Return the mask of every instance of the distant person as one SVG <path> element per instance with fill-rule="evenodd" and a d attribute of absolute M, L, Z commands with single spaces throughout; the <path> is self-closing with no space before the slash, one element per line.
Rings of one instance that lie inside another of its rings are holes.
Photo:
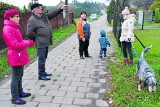
<path fill-rule="evenodd" d="M 43 13 L 43 8 L 42 4 L 36 3 L 31 5 L 32 15 L 28 20 L 27 28 L 27 32 L 26 34 L 30 39 L 35 41 L 37 51 L 38 59 L 38 79 L 41 80 L 50 80 L 50 76 L 53 74 L 49 74 L 46 72 L 45 65 L 48 54 L 48 51 L 49 45 L 52 45 L 52 29 L 51 25 L 49 21 L 50 20 L 55 17 L 59 14 L 65 9 L 67 9 L 67 5 L 65 5 L 60 8 L 48 13 Z"/>
<path fill-rule="evenodd" d="M 134 29 L 134 25 L 136 21 L 136 17 L 135 19 L 136 15 L 134 14 L 130 14 L 130 10 L 129 12 L 128 7 L 125 7 L 125 8 L 122 12 L 123 17 L 124 21 L 122 24 L 122 30 L 121 34 L 120 41 L 122 44 L 121 43 L 124 59 L 124 63 L 128 65 L 129 66 L 131 66 L 133 63 L 133 56 L 132 47 L 132 43 L 134 40 L 134 35 L 133 31 Z M 128 60 L 128 55 L 129 53 L 130 58 Z M 127 53 L 128 51 L 128 54 Z"/>
<path fill-rule="evenodd" d="M 84 52 L 84 56 L 87 57 L 91 57 L 89 54 L 88 50 L 90 37 L 91 34 L 90 30 L 90 26 L 89 22 L 88 22 L 86 17 L 87 15 L 88 14 L 84 11 L 83 10 L 80 14 L 80 17 L 77 23 L 77 31 L 79 42 L 79 50 L 80 58 L 83 59 L 84 59 L 83 54 Z"/>
<path fill-rule="evenodd" d="M 34 42 L 31 40 L 23 40 L 22 35 L 19 29 L 19 22 L 20 20 L 19 11 L 14 9 L 8 9 L 4 14 L 4 19 L 3 36 L 4 40 L 8 48 L 8 55 L 7 53 L 8 61 L 9 65 L 12 67 L 12 71 L 11 88 L 11 93 L 12 97 L 11 101 L 13 105 L 14 104 L 22 105 L 26 103 L 27 102 L 23 100 L 20 98 L 27 97 L 31 96 L 31 93 L 27 93 L 23 92 L 22 84 L 22 80 L 24 69 L 24 65 L 26 65 L 30 61 L 28 56 L 26 48 L 34 46 Z"/>
<path fill-rule="evenodd" d="M 107 50 L 107 46 L 109 46 L 110 48 L 111 45 L 108 39 L 105 31 L 103 30 L 101 30 L 100 33 L 101 37 L 99 38 L 100 48 L 100 58 L 102 58 L 102 54 L 104 53 L 104 57 L 108 56 L 106 54 Z"/>

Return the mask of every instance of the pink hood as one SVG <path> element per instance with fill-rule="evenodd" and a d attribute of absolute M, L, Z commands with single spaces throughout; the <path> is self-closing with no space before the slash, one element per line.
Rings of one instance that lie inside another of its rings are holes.
<path fill-rule="evenodd" d="M 3 35 L 4 40 L 8 48 L 8 62 L 10 66 L 22 66 L 28 63 L 29 62 L 29 58 L 26 50 L 27 47 L 31 46 L 31 44 L 29 40 L 23 40 L 21 33 L 19 29 L 19 24 L 16 23 L 9 20 L 4 20 L 4 22 Z"/>

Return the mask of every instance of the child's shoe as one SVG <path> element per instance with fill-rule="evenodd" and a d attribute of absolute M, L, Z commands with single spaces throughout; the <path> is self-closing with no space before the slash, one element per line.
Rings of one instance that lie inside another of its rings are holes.
<path fill-rule="evenodd" d="M 28 93 L 22 92 L 22 94 L 18 96 L 21 98 L 27 97 L 31 96 L 31 93 Z"/>
<path fill-rule="evenodd" d="M 128 66 L 132 66 L 133 65 L 133 61 L 131 60 L 128 61 Z"/>
<path fill-rule="evenodd" d="M 124 64 L 128 64 L 128 59 L 126 57 L 124 60 Z"/>
<path fill-rule="evenodd" d="M 25 101 L 20 98 L 16 99 L 18 100 L 12 101 L 12 104 L 23 105 L 27 102 Z"/>

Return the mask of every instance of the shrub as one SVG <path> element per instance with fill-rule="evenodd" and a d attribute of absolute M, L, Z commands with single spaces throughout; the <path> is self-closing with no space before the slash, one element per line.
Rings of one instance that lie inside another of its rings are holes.
<path fill-rule="evenodd" d="M 160 14 L 159 10 L 160 10 L 159 8 L 156 8 L 155 11 L 155 22 L 158 23 L 160 22 Z"/>
<path fill-rule="evenodd" d="M 6 3 L 0 2 L 0 17 L 3 17 L 3 13 L 4 14 L 6 10 L 11 9 L 15 9 L 19 10 L 19 7 L 14 6 Z"/>
<path fill-rule="evenodd" d="M 112 13 L 113 12 L 111 8 L 109 7 L 107 7 L 106 12 L 107 13 Z"/>
<path fill-rule="evenodd" d="M 154 3 L 150 6 L 149 10 L 156 10 L 154 9 L 159 8 L 160 10 L 160 1 L 157 1 L 153 2 Z"/>
<path fill-rule="evenodd" d="M 136 14 L 136 10 L 137 12 L 136 8 L 129 8 L 130 13 L 132 14 Z"/>

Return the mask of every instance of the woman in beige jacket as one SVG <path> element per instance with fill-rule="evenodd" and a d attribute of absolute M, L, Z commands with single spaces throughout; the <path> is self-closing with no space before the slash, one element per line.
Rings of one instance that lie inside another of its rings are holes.
<path fill-rule="evenodd" d="M 134 29 L 134 25 L 136 20 L 135 16 L 136 18 L 135 14 L 130 14 L 130 10 L 129 12 L 128 7 L 125 7 L 125 8 L 122 12 L 123 17 L 124 21 L 122 24 L 122 30 L 120 40 L 121 44 L 122 42 L 122 47 L 124 59 L 124 63 L 127 64 L 129 65 L 127 66 L 131 66 L 133 63 L 133 59 L 132 46 L 131 42 L 135 41 L 134 40 L 134 35 L 133 31 Z M 129 61 L 128 59 L 127 50 L 130 57 Z"/>

